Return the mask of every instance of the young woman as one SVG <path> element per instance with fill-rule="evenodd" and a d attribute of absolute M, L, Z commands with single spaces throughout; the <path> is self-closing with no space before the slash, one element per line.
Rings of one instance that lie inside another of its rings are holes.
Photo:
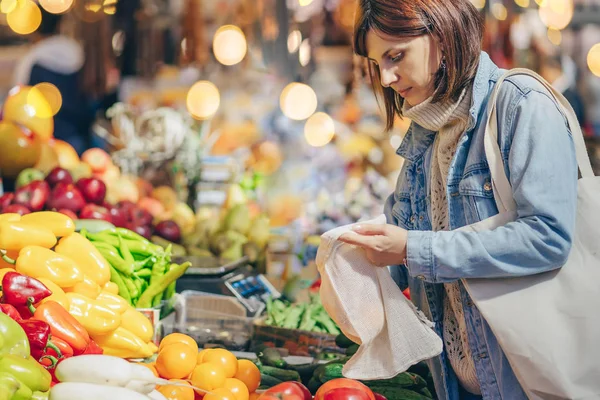
<path fill-rule="evenodd" d="M 518 219 L 500 228 L 485 232 L 458 232 L 453 230 L 497 214 L 483 142 L 489 96 L 502 72 L 481 49 L 483 25 L 480 15 L 469 0 L 359 0 L 354 33 L 355 52 L 368 59 L 374 86 L 384 99 L 388 130 L 398 115 L 412 119 L 412 124 L 397 153 L 406 159 L 395 190 L 385 204 L 388 226 L 358 226 L 355 231 L 341 237 L 344 241 L 364 248 L 373 264 L 392 267 L 392 275 L 402 289 L 409 286 L 414 303 L 428 315 L 445 344 L 443 354 L 429 362 L 439 399 L 494 399 L 520 400 L 526 397 L 495 336 L 465 290 L 460 278 L 520 277 L 560 268 L 569 256 L 575 222 L 578 175 L 574 147 L 566 119 L 543 86 L 533 78 L 522 76 L 511 77 L 501 85 L 497 106 L 498 135 L 504 163 L 518 208 Z"/>

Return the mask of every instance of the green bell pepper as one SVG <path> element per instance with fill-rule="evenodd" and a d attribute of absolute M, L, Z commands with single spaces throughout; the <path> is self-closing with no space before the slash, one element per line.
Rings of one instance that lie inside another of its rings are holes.
<path fill-rule="evenodd" d="M 6 354 L 0 357 L 0 374 L 6 374 L 11 375 L 30 389 L 32 392 L 37 391 L 43 392 L 49 390 L 52 378 L 50 373 L 41 365 L 32 358 L 24 358 L 10 354 Z"/>
<path fill-rule="evenodd" d="M 31 398 L 31 400 L 48 400 L 49 398 L 49 391 L 41 392 L 36 392 L 38 391 L 34 392 Z"/>
<path fill-rule="evenodd" d="M 11 393 L 13 388 L 17 388 L 12 395 L 7 399 L 14 400 L 30 400 L 33 394 L 32 390 L 23 383 L 9 373 L 2 372 L 0 375 L 0 386 L 8 387 Z"/>
<path fill-rule="evenodd" d="M 15 395 L 20 388 L 22 384 L 15 378 L 8 374 L 0 374 L 0 400 L 11 400 Z"/>
<path fill-rule="evenodd" d="M 17 322 L 7 315 L 0 312 L 0 355 L 10 354 L 22 357 L 23 358 L 30 356 L 30 347 L 28 339 L 24 331 Z"/>

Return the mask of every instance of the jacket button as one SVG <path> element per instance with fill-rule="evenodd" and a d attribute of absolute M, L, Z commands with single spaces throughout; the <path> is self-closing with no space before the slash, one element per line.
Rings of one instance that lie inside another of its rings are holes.
<path fill-rule="evenodd" d="M 425 218 L 421 215 L 419 218 L 420 221 L 423 221 L 424 219 Z"/>
<path fill-rule="evenodd" d="M 418 274 L 417 279 L 422 280 L 426 279 L 425 278 L 425 276 L 423 275 L 419 275 Z"/>
<path fill-rule="evenodd" d="M 485 191 L 489 192 L 492 191 L 492 184 L 490 182 L 486 182 L 483 187 Z"/>
<path fill-rule="evenodd" d="M 472 300 L 468 300 L 466 304 L 468 307 L 472 307 L 474 306 L 474 302 Z"/>
<path fill-rule="evenodd" d="M 480 360 L 481 359 L 486 359 L 488 356 L 489 355 L 485 352 L 481 353 L 479 355 Z"/>
<path fill-rule="evenodd" d="M 413 224 L 416 220 L 416 216 L 413 214 L 410 219 L 410 220 Z"/>

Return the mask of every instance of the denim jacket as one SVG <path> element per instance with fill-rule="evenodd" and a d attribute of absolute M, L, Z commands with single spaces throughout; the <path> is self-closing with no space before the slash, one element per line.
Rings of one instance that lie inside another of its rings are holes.
<path fill-rule="evenodd" d="M 429 188 L 431 153 L 436 134 L 413 123 L 396 153 L 405 159 L 395 191 L 386 202 L 385 211 L 388 222 L 408 230 L 406 265 L 391 267 L 392 276 L 401 288 L 410 287 L 413 302 L 435 323 L 435 331 L 442 337 L 444 283 L 466 278 L 518 277 L 559 268 L 565 262 L 570 250 L 575 222 L 578 174 L 574 147 L 567 121 L 555 102 L 543 86 L 531 77 L 513 76 L 502 84 L 497 103 L 498 138 L 506 172 L 511 184 L 518 211 L 517 220 L 495 230 L 486 232 L 432 232 Z M 483 141 L 487 116 L 487 102 L 495 83 L 503 72 L 490 59 L 486 53 L 482 53 L 474 84 L 468 128 L 460 140 L 447 177 L 447 195 L 451 230 L 486 219 L 498 213 L 493 195 L 489 169 L 485 155 Z M 468 334 L 468 340 L 484 399 L 526 400 L 525 395 L 495 336 L 461 284 L 461 294 Z M 428 361 L 440 399 L 454 400 L 459 398 L 458 382 L 445 353 Z"/>

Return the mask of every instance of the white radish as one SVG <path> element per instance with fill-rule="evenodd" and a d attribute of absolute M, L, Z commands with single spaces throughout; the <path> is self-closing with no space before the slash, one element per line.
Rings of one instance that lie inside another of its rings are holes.
<path fill-rule="evenodd" d="M 127 389 L 121 387 L 107 386 L 96 384 L 71 382 L 61 383 L 54 386 L 50 391 L 49 400 L 79 400 L 83 399 L 90 400 L 149 400 L 149 397 L 137 392 Z"/>
<path fill-rule="evenodd" d="M 154 390 L 156 385 L 154 381 L 156 378 L 152 371 L 144 366 L 135 364 L 131 364 L 132 370 L 132 380 L 126 384 L 125 388 L 141 393 L 146 395 L 150 393 Z"/>
<path fill-rule="evenodd" d="M 167 400 L 167 398 L 161 393 L 155 390 L 149 394 L 148 395 L 149 398 L 153 400 Z"/>

